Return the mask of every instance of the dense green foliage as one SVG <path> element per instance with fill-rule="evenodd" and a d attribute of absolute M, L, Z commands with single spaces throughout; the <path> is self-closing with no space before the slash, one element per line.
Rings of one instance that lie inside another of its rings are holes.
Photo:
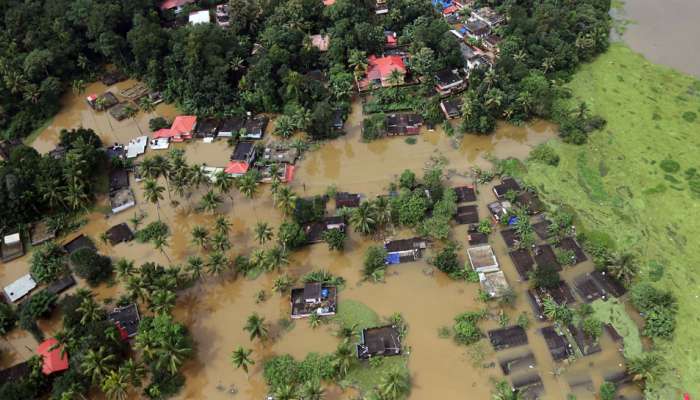
<path fill-rule="evenodd" d="M 483 334 L 477 325 L 479 321 L 485 318 L 486 314 L 483 310 L 476 312 L 466 312 L 455 317 L 455 323 L 453 326 L 455 336 L 454 337 L 458 344 L 468 345 L 476 342 L 482 338 Z"/>
<path fill-rule="evenodd" d="M 111 258 L 99 254 L 92 248 L 85 247 L 77 250 L 71 254 L 70 259 L 71 263 L 76 274 L 82 278 L 86 279 L 91 286 L 94 286 L 109 279 L 111 277 L 113 269 Z"/>
<path fill-rule="evenodd" d="M 8 160 L 0 163 L 0 203 L 4 204 L 0 211 L 0 230 L 11 231 L 23 224 L 27 224 L 52 215 L 81 211 L 92 201 L 96 188 L 95 183 L 99 173 L 103 153 L 97 150 L 101 145 L 100 140 L 92 130 L 82 129 L 61 132 L 59 143 L 66 151 L 65 156 L 58 158 L 48 155 L 41 155 L 34 149 L 21 145 L 13 150 Z M 3 108 L 0 104 L 0 120 Z"/>
<path fill-rule="evenodd" d="M 31 274 L 37 282 L 45 283 L 49 283 L 57 279 L 67 271 L 67 266 L 66 257 L 63 249 L 53 242 L 47 242 L 36 250 L 32 255 L 30 269 Z"/>
<path fill-rule="evenodd" d="M 645 324 L 643 332 L 645 335 L 656 338 L 668 338 L 672 337 L 676 325 L 677 303 L 672 293 L 658 289 L 648 283 L 640 283 L 633 287 L 631 291 L 631 299 L 632 303 L 642 314 L 645 320 Z"/>
<path fill-rule="evenodd" d="M 6 303 L 2 302 L 0 305 L 0 337 L 5 335 L 14 328 L 17 321 L 17 316 L 14 308 L 10 305 Z"/>
<path fill-rule="evenodd" d="M 379 281 L 383 280 L 386 267 L 386 262 L 387 252 L 382 246 L 371 246 L 366 250 L 362 272 L 365 279 L 371 279 L 375 281 Z"/>
<path fill-rule="evenodd" d="M 263 367 L 263 375 L 269 387 L 274 391 L 288 385 L 293 387 L 300 386 L 305 382 L 312 381 L 319 382 L 325 380 L 330 380 L 335 377 L 337 372 L 332 354 L 321 355 L 316 353 L 309 353 L 303 361 L 297 361 L 289 355 L 276 356 L 266 361 Z"/>

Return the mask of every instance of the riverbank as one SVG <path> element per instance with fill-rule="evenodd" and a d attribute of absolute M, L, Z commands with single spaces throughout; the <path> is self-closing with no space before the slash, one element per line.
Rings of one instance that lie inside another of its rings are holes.
<path fill-rule="evenodd" d="M 657 343 L 656 348 L 665 359 L 668 367 L 665 375 L 648 386 L 649 398 L 670 399 L 688 391 L 693 397 L 700 395 L 700 362 L 691 351 L 700 340 L 696 311 L 700 303 L 700 275 L 692 268 L 700 262 L 700 257 L 695 250 L 700 246 L 700 223 L 692 218 L 700 208 L 700 181 L 695 170 L 700 167 L 697 152 L 700 142 L 697 132 L 700 127 L 700 81 L 665 67 L 652 64 L 624 45 L 615 44 L 594 62 L 583 66 L 568 86 L 573 93 L 572 104 L 585 101 L 593 114 L 604 116 L 608 125 L 601 131 L 593 133 L 585 146 L 575 146 L 553 141 L 552 145 L 561 158 L 558 168 L 529 162 L 525 180 L 538 188 L 549 203 L 573 206 L 577 210 L 578 226 L 587 231 L 600 231 L 609 234 L 618 249 L 631 252 L 637 256 L 642 280 L 672 291 L 678 299 L 677 327 L 673 340 Z"/>

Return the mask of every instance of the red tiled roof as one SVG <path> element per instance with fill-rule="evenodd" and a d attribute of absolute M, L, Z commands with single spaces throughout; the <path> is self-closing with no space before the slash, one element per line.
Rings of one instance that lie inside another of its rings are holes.
<path fill-rule="evenodd" d="M 443 10 L 443 14 L 445 15 L 449 15 L 454 13 L 458 11 L 459 9 L 460 8 L 455 5 L 451 5 L 449 6 Z"/>
<path fill-rule="evenodd" d="M 37 353 L 41 356 L 43 360 L 42 371 L 44 375 L 49 375 L 55 372 L 59 372 L 68 369 L 69 365 L 68 354 L 62 354 L 63 345 L 55 346 L 58 344 L 58 340 L 54 338 L 50 338 L 41 343 L 37 349 Z"/>
<path fill-rule="evenodd" d="M 334 4 L 335 4 L 335 0 L 323 0 L 323 4 L 326 6 L 330 6 Z"/>
<path fill-rule="evenodd" d="M 406 74 L 406 68 L 403 59 L 399 56 L 395 55 L 382 57 L 378 57 L 371 55 L 368 59 L 367 78 L 371 80 L 380 79 L 386 79 L 389 77 L 393 70 L 397 70 L 403 74 Z"/>
<path fill-rule="evenodd" d="M 174 136 L 171 130 L 172 129 L 164 128 L 158 130 L 153 133 L 153 138 L 155 139 L 166 138 L 170 138 Z"/>
<path fill-rule="evenodd" d="M 286 183 L 291 182 L 293 179 L 295 170 L 295 166 L 291 165 L 287 165 L 285 168 L 285 172 L 284 181 Z"/>
<path fill-rule="evenodd" d="M 177 116 L 174 120 L 170 129 L 172 131 L 173 135 L 177 135 L 183 133 L 190 133 L 194 130 L 197 120 L 197 116 Z"/>
<path fill-rule="evenodd" d="M 236 175 L 240 175 L 245 174 L 248 170 L 249 168 L 249 164 L 245 162 L 235 161 L 230 161 L 227 165 L 224 171 L 228 174 Z"/>
<path fill-rule="evenodd" d="M 395 32 L 387 32 L 385 36 L 386 36 L 386 43 L 389 45 L 396 45 L 397 43 L 397 37 Z"/>
<path fill-rule="evenodd" d="M 162 10 L 167 10 L 175 8 L 180 7 L 186 4 L 192 3 L 195 1 L 193 0 L 165 0 L 160 4 L 159 8 Z"/>

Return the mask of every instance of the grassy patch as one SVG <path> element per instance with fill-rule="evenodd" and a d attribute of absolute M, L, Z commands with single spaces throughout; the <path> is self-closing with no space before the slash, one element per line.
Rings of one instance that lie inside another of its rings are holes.
<path fill-rule="evenodd" d="M 356 325 L 358 329 L 373 327 L 378 325 L 380 321 L 379 316 L 371 309 L 362 303 L 352 300 L 342 300 L 338 306 L 338 311 L 334 319 L 335 322 L 342 326 L 350 327 Z"/>
<path fill-rule="evenodd" d="M 624 343 L 624 353 L 626 358 L 630 358 L 640 356 L 643 350 L 638 328 L 635 323 L 627 313 L 623 304 L 616 300 L 603 301 L 597 300 L 591 304 L 594 310 L 596 318 L 603 322 L 612 324 L 616 331 L 623 337 Z"/>
<path fill-rule="evenodd" d="M 643 279 L 655 280 L 654 285 L 672 291 L 679 301 L 678 326 L 672 340 L 657 343 L 659 354 L 663 354 L 669 366 L 667 375 L 648 386 L 652 398 L 676 398 L 675 390 L 689 393 L 694 397 L 700 396 L 700 357 L 692 350 L 700 340 L 700 319 L 696 316 L 700 303 L 700 273 L 696 266 L 700 264 L 700 221 L 690 216 L 695 214 L 700 186 L 696 171 L 700 166 L 697 151 L 700 146 L 697 123 L 689 123 L 690 116 L 682 116 L 689 110 L 700 110 L 700 96 L 688 89 L 700 87 L 698 80 L 664 67 L 654 65 L 621 44 L 615 44 L 594 62 L 583 66 L 569 85 L 573 94 L 572 105 L 585 100 L 593 113 L 604 117 L 608 122 L 604 130 L 592 134 L 588 143 L 582 146 L 567 145 L 555 140 L 550 144 L 561 159 L 559 167 L 553 168 L 529 161 L 524 177 L 526 183 L 538 188 L 548 203 L 569 205 L 575 208 L 578 227 L 583 232 L 595 231 L 606 232 L 614 241 L 616 248 L 635 253 Z M 624 82 L 617 78 L 624 66 Z"/>
<path fill-rule="evenodd" d="M 408 371 L 408 356 L 395 356 L 393 357 L 385 357 L 376 359 L 377 362 L 363 362 L 355 361 L 344 379 L 343 384 L 350 385 L 358 389 L 363 393 L 367 393 L 381 382 L 386 373 L 395 369 L 403 369 Z"/>

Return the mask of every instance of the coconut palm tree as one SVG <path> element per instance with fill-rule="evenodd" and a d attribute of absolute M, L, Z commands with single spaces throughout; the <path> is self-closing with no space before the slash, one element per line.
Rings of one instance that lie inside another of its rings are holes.
<path fill-rule="evenodd" d="M 265 222 L 258 222 L 255 227 L 255 236 L 257 240 L 261 245 L 272 239 L 273 235 L 273 231 L 269 224 Z"/>
<path fill-rule="evenodd" d="M 199 208 L 209 213 L 213 214 L 221 203 L 222 201 L 218 196 L 213 190 L 209 190 L 200 200 L 199 204 Z"/>
<path fill-rule="evenodd" d="M 162 289 L 157 289 L 153 294 L 150 304 L 150 309 L 156 314 L 161 314 L 168 313 L 172 310 L 175 305 L 176 299 L 176 294 L 170 290 Z"/>
<path fill-rule="evenodd" d="M 634 380 L 650 384 L 654 383 L 656 379 L 662 375 L 664 371 L 662 361 L 658 354 L 654 353 L 643 353 L 643 355 L 629 359 L 626 365 L 627 369 L 631 374 Z"/>
<path fill-rule="evenodd" d="M 240 346 L 235 350 L 233 351 L 231 357 L 231 361 L 234 366 L 239 369 L 243 369 L 247 375 L 249 371 L 249 366 L 256 363 L 249 357 L 252 353 L 252 349 L 246 349 Z"/>
<path fill-rule="evenodd" d="M 126 400 L 128 392 L 129 385 L 127 376 L 123 374 L 121 369 L 117 371 L 113 370 L 109 372 L 105 379 L 102 382 L 100 386 L 102 390 L 110 400 Z"/>
<path fill-rule="evenodd" d="M 181 341 L 165 341 L 162 345 L 156 352 L 158 359 L 156 366 L 159 368 L 166 368 L 168 372 L 172 375 L 176 374 L 187 357 L 191 354 L 192 350 L 187 344 Z"/>
<path fill-rule="evenodd" d="M 390 204 L 386 196 L 379 196 L 373 203 L 374 208 L 376 217 L 376 223 L 378 228 L 383 229 L 391 222 L 391 209 Z"/>
<path fill-rule="evenodd" d="M 323 388 L 318 380 L 310 380 L 305 382 L 302 386 L 300 390 L 300 395 L 301 399 L 306 400 L 321 400 L 325 397 L 325 392 Z"/>
<path fill-rule="evenodd" d="M 130 298 L 134 300 L 140 300 L 146 302 L 149 296 L 149 292 L 145 288 L 142 283 L 143 283 L 141 277 L 137 275 L 128 277 L 126 284 L 126 288 Z"/>
<path fill-rule="evenodd" d="M 216 218 L 215 223 L 215 229 L 217 233 L 224 235 L 228 235 L 229 232 L 231 227 L 231 223 L 225 216 L 221 215 Z"/>
<path fill-rule="evenodd" d="M 109 371 L 113 370 L 112 364 L 115 362 L 116 358 L 114 354 L 107 354 L 105 346 L 100 346 L 97 351 L 91 349 L 86 352 L 80 365 L 81 370 L 83 374 L 91 378 L 92 384 L 99 384 Z"/>
<path fill-rule="evenodd" d="M 382 399 L 391 400 L 396 400 L 407 394 L 410 389 L 410 378 L 405 372 L 398 369 L 393 369 L 383 377 L 379 385 L 379 392 L 381 395 Z"/>
<path fill-rule="evenodd" d="M 257 192 L 258 186 L 257 177 L 255 173 L 250 171 L 238 178 L 237 183 L 237 188 L 242 194 L 248 198 L 253 198 Z"/>
<path fill-rule="evenodd" d="M 273 394 L 274 395 L 274 399 L 279 400 L 295 400 L 296 396 L 295 389 L 292 385 L 288 384 L 284 384 L 276 388 Z"/>
<path fill-rule="evenodd" d="M 212 246 L 215 250 L 223 252 L 231 248 L 231 244 L 228 235 L 222 232 L 217 232 L 211 239 Z"/>
<path fill-rule="evenodd" d="M 116 262 L 115 269 L 120 280 L 126 281 L 126 279 L 134 274 L 135 272 L 134 262 L 132 260 L 128 260 L 123 257 Z"/>
<path fill-rule="evenodd" d="M 144 182 L 144 196 L 147 201 L 155 205 L 156 205 L 158 217 L 160 222 L 159 205 L 160 200 L 163 200 L 163 193 L 165 188 L 157 184 L 156 180 L 148 178 Z"/>
<path fill-rule="evenodd" d="M 249 264 L 255 268 L 260 268 L 264 267 L 265 258 L 265 254 L 266 254 L 264 249 L 254 249 L 249 258 Z"/>
<path fill-rule="evenodd" d="M 353 68 L 355 79 L 359 79 L 366 70 L 368 66 L 366 52 L 352 49 L 350 52 L 348 60 L 348 65 Z"/>
<path fill-rule="evenodd" d="M 543 312 L 545 316 L 549 319 L 560 323 L 564 325 L 570 324 L 574 316 L 573 311 L 564 304 L 560 305 L 550 298 L 548 298 L 543 301 Z"/>
<path fill-rule="evenodd" d="M 283 265 L 287 265 L 289 262 L 286 251 L 281 247 L 277 246 L 266 251 L 263 259 L 263 263 L 267 271 L 271 271 L 279 268 Z"/>
<path fill-rule="evenodd" d="M 203 275 L 204 266 L 204 262 L 202 258 L 198 256 L 191 256 L 187 258 L 186 269 L 190 274 L 191 280 L 200 280 Z"/>
<path fill-rule="evenodd" d="M 165 256 L 169 263 L 173 262 L 172 261 L 169 256 L 166 252 L 165 249 L 170 246 L 169 245 L 166 235 L 159 234 L 152 239 L 152 243 L 155 249 Z"/>
<path fill-rule="evenodd" d="M 124 374 L 127 378 L 128 381 L 132 386 L 137 387 L 141 386 L 144 377 L 146 373 L 145 367 L 141 362 L 137 361 L 132 358 L 127 359 L 119 369 L 120 373 Z"/>
<path fill-rule="evenodd" d="M 610 255 L 605 261 L 606 267 L 609 273 L 616 279 L 623 283 L 628 288 L 637 274 L 638 269 L 635 258 L 631 253 L 625 253 L 627 252 Z"/>
<path fill-rule="evenodd" d="M 338 337 L 345 343 L 349 343 L 352 339 L 356 337 L 358 328 L 358 324 L 354 324 L 349 326 L 347 325 L 342 325 L 335 334 Z"/>
<path fill-rule="evenodd" d="M 84 296 L 77 310 L 81 315 L 80 323 L 83 327 L 90 323 L 102 320 L 104 317 L 104 312 L 102 308 L 97 304 L 92 296 Z"/>
<path fill-rule="evenodd" d="M 210 182 L 209 179 L 203 170 L 202 165 L 194 164 L 189 168 L 189 172 L 190 180 L 191 184 L 197 189 L 203 184 L 207 184 Z"/>
<path fill-rule="evenodd" d="M 228 264 L 228 260 L 224 253 L 220 251 L 215 251 L 210 254 L 207 264 L 208 272 L 213 275 L 218 275 L 222 273 L 226 268 Z"/>
<path fill-rule="evenodd" d="M 215 175 L 214 183 L 214 187 L 218 190 L 220 194 L 228 196 L 233 204 L 233 199 L 232 190 L 235 186 L 235 179 L 229 174 L 222 170 L 219 170 Z"/>
<path fill-rule="evenodd" d="M 337 372 L 339 377 L 344 377 L 347 373 L 351 366 L 354 359 L 354 353 L 349 343 L 342 342 L 337 348 L 333 356 L 333 364 Z"/>
<path fill-rule="evenodd" d="M 260 340 L 265 340 L 268 335 L 268 329 L 265 322 L 265 318 L 260 316 L 256 313 L 254 313 L 248 317 L 244 330 L 250 334 L 250 340 L 252 341 L 257 338 Z"/>
<path fill-rule="evenodd" d="M 205 227 L 198 225 L 194 226 L 191 232 L 192 239 L 192 243 L 204 250 L 207 246 L 208 238 L 209 233 Z"/>
<path fill-rule="evenodd" d="M 284 214 L 288 216 L 292 214 L 296 208 L 297 196 L 290 188 L 285 186 L 280 189 L 277 197 L 277 201 L 276 205 Z"/>
<path fill-rule="evenodd" d="M 367 235 L 373 232 L 376 228 L 377 219 L 376 214 L 376 210 L 371 202 L 365 201 L 352 211 L 350 215 L 350 222 L 354 229 L 362 234 Z"/>

